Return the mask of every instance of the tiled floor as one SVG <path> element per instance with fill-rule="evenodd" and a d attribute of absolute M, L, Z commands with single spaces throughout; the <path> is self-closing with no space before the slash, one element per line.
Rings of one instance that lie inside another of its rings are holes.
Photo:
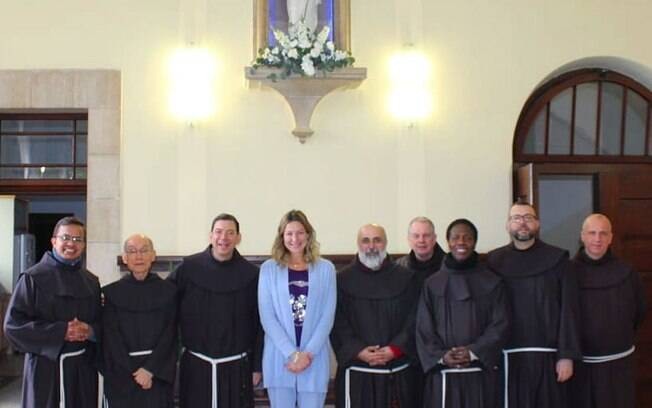
<path fill-rule="evenodd" d="M 2 381 L 3 384 L 0 388 L 0 407 L 5 408 L 19 408 L 21 399 L 21 381 L 23 358 L 21 355 L 12 355 L 14 354 L 0 357 L 0 377 L 3 377 L 3 381 L 7 377 L 14 377 L 14 379 L 7 383 Z"/>

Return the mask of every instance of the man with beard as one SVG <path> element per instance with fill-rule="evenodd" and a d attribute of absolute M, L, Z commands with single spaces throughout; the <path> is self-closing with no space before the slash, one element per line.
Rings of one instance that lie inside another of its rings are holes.
<path fill-rule="evenodd" d="M 392 262 L 386 254 L 387 239 L 384 228 L 373 223 L 360 228 L 357 239 L 358 253 L 354 262 L 337 275 L 338 296 L 335 321 L 330 340 L 338 362 L 336 381 L 337 389 L 337 408 L 356 408 L 415 407 L 417 403 L 415 393 L 419 375 L 415 362 L 414 322 L 419 290 L 419 284 L 414 273 Z"/>
<path fill-rule="evenodd" d="M 433 223 L 428 217 L 419 216 L 410 221 L 408 229 L 408 243 L 411 249 L 409 254 L 400 258 L 396 261 L 399 265 L 412 270 L 421 284 L 430 276 L 440 269 L 445 253 L 437 243 L 437 237 Z"/>
<path fill-rule="evenodd" d="M 104 365 L 104 392 L 110 407 L 133 408 L 174 408 L 173 387 L 175 377 L 177 357 L 176 304 L 176 289 L 173 284 L 160 278 L 150 270 L 156 255 L 151 239 L 141 234 L 136 234 L 129 237 L 124 244 L 122 259 L 130 271 L 123 278 L 104 287 L 103 327 L 106 334 L 103 341 Z"/>
<path fill-rule="evenodd" d="M 241 239 L 238 221 L 232 214 L 220 214 L 213 220 L 209 236 L 210 244 L 205 251 L 186 257 L 169 279 L 177 285 L 179 301 L 178 316 L 182 342 L 184 349 L 180 362 L 180 407 L 244 408 L 253 406 L 253 386 L 261 379 L 262 337 L 257 302 L 258 268 L 244 259 L 236 249 Z"/>
<path fill-rule="evenodd" d="M 577 364 L 574 376 L 570 383 L 573 407 L 586 408 L 636 407 L 633 348 L 635 333 L 645 317 L 646 307 L 643 288 L 638 275 L 630 266 L 622 262 L 612 255 L 610 248 L 613 236 L 611 223 L 607 217 L 601 214 L 592 214 L 585 219 L 581 232 L 581 240 L 583 244 L 573 261 L 576 266 L 580 290 L 580 302 L 582 322 L 581 329 L 582 348 L 584 355 L 583 360 Z"/>
<path fill-rule="evenodd" d="M 567 383 L 573 373 L 573 360 L 581 358 L 579 331 L 579 311 L 577 281 L 566 251 L 547 244 L 536 238 L 540 226 L 535 210 L 530 204 L 517 202 L 510 208 L 507 228 L 513 243 L 491 251 L 488 255 L 488 266 L 504 280 L 511 303 L 512 317 L 511 333 L 504 354 L 503 366 L 505 383 L 504 407 L 554 408 L 567 407 L 569 403 Z"/>
<path fill-rule="evenodd" d="M 504 286 L 500 279 L 484 265 L 478 263 L 478 254 L 474 251 L 477 240 L 477 228 L 467 219 L 459 219 L 452 222 L 447 229 L 446 234 L 450 252 L 445 258 L 441 270 L 426 281 L 419 305 L 416 323 L 416 344 L 421 363 L 427 375 L 424 393 L 424 408 L 438 407 L 461 408 L 495 407 L 499 380 L 498 365 L 501 360 L 501 351 L 507 339 L 509 322 L 507 300 Z"/>
<path fill-rule="evenodd" d="M 46 252 L 40 262 L 20 275 L 10 302 L 4 324 L 5 334 L 14 348 L 25 353 L 22 393 L 22 406 L 32 408 L 76 407 L 83 408 L 97 406 L 97 392 L 98 378 L 95 363 L 95 345 L 100 332 L 100 292 L 99 279 L 84 268 L 82 260 L 85 247 L 85 228 L 81 221 L 73 217 L 65 217 L 57 222 L 51 239 L 52 251 Z"/>

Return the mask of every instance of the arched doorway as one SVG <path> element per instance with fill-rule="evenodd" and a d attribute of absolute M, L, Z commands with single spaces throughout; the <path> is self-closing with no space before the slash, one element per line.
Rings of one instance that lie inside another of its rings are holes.
<path fill-rule="evenodd" d="M 614 222 L 613 252 L 636 268 L 643 279 L 648 299 L 652 299 L 652 94 L 650 86 L 614 70 L 598 66 L 594 68 L 582 68 L 563 73 L 545 82 L 528 98 L 516 126 L 513 149 L 514 177 L 514 198 L 526 199 L 534 204 L 540 213 L 542 228 L 542 239 L 567 249 L 573 253 L 577 251 L 581 223 L 584 217 L 595 210 L 604 213 Z M 644 369 L 646 362 L 652 361 L 652 325 L 649 317 L 639 334 L 637 349 L 638 363 L 637 392 L 640 406 L 652 406 L 652 373 Z"/>

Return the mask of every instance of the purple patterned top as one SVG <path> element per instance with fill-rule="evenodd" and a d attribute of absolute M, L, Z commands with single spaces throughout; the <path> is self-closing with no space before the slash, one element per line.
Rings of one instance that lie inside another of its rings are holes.
<path fill-rule="evenodd" d="M 305 318 L 308 292 L 308 270 L 296 270 L 289 268 L 289 283 L 288 281 L 290 295 L 289 302 L 291 306 L 294 321 L 295 331 L 295 337 L 297 348 L 300 345 L 301 335 L 304 318 Z"/>

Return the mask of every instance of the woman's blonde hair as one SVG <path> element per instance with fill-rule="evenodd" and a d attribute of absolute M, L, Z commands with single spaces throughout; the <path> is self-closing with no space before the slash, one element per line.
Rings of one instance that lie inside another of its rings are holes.
<path fill-rule="evenodd" d="M 307 241 L 303 256 L 305 262 L 309 264 L 315 262 L 319 257 L 319 244 L 316 238 L 316 232 L 303 212 L 299 210 L 291 210 L 281 218 L 275 239 L 271 251 L 271 256 L 275 261 L 284 266 L 288 265 L 290 253 L 284 244 L 284 233 L 287 226 L 290 222 L 299 222 L 304 228 L 307 234 Z"/>

